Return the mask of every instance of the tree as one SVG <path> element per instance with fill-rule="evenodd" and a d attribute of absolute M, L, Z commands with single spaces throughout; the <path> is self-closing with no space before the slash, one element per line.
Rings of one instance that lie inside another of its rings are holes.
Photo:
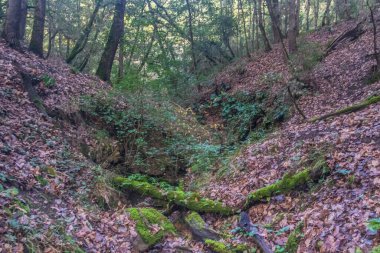
<path fill-rule="evenodd" d="M 279 1 L 277 0 L 266 0 L 266 1 L 271 19 L 272 22 L 273 38 L 274 43 L 279 43 L 281 40 L 282 33 L 281 32 L 281 27 L 280 12 Z"/>
<path fill-rule="evenodd" d="M 20 40 L 23 40 L 25 36 L 26 27 L 27 15 L 27 0 L 21 0 L 20 20 L 19 23 L 20 26 L 19 31 L 19 36 Z"/>
<path fill-rule="evenodd" d="M 99 10 L 101 6 L 102 0 L 96 0 L 96 4 L 92 14 L 83 32 L 80 36 L 71 52 L 66 60 L 66 62 L 70 64 L 75 58 L 78 54 L 82 52 L 85 47 L 87 43 L 96 17 Z"/>
<path fill-rule="evenodd" d="M 258 18 L 258 23 L 261 33 L 264 43 L 265 47 L 265 51 L 267 52 L 271 51 L 272 48 L 269 41 L 267 36 L 266 33 L 263 20 L 262 5 L 262 0 L 257 0 L 257 4 Z"/>
<path fill-rule="evenodd" d="M 290 0 L 289 3 L 289 24 L 288 41 L 289 53 L 295 53 L 293 52 L 297 51 L 297 38 L 296 40 L 297 34 L 297 19 L 298 21 L 297 14 L 297 9 L 296 11 L 297 4 L 297 0 Z"/>
<path fill-rule="evenodd" d="M 104 50 L 96 73 L 102 80 L 106 81 L 110 81 L 112 67 L 113 63 L 119 43 L 124 31 L 124 20 L 126 0 L 116 0 L 113 21 L 106 45 Z"/>
<path fill-rule="evenodd" d="M 20 43 L 20 18 L 19 18 L 21 14 L 22 0 L 10 0 L 12 1 L 8 1 L 8 6 L 6 16 L 6 18 L 3 31 L 2 36 L 7 42 L 10 46 L 14 48 L 18 48 L 21 46 Z"/>
<path fill-rule="evenodd" d="M 29 50 L 34 53 L 40 57 L 43 57 L 43 50 L 44 32 L 45 24 L 46 4 L 46 0 L 35 0 L 35 4 L 34 21 L 31 40 L 29 47 Z"/>
<path fill-rule="evenodd" d="M 324 13 L 323 15 L 322 22 L 322 26 L 330 25 L 331 21 L 330 23 L 330 11 L 331 1 L 333 0 L 327 0 L 326 4 L 326 8 Z"/>

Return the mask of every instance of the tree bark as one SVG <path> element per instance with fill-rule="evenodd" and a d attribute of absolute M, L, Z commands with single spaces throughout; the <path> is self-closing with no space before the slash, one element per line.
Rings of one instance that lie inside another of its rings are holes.
<path fill-rule="evenodd" d="M 315 1 L 314 4 L 314 29 L 316 30 L 318 29 L 319 13 L 320 4 L 320 0 L 313 0 Z"/>
<path fill-rule="evenodd" d="M 96 73 L 102 80 L 106 81 L 110 81 L 112 67 L 116 52 L 122 35 L 124 31 L 124 19 L 126 0 L 116 0 L 115 11 L 113 21 L 107 42 L 103 53 Z"/>
<path fill-rule="evenodd" d="M 311 5 L 310 1 L 312 0 L 306 0 L 306 5 L 305 9 L 306 7 L 305 13 L 306 11 L 306 31 L 309 31 L 310 29 L 310 3 Z"/>
<path fill-rule="evenodd" d="M 272 50 L 272 48 L 269 41 L 267 36 L 266 33 L 263 21 L 262 4 L 262 0 L 257 0 L 258 2 L 257 8 L 258 12 L 258 18 L 259 26 L 263 39 L 266 53 Z"/>
<path fill-rule="evenodd" d="M 26 28 L 27 12 L 27 0 L 21 0 L 21 5 L 20 20 L 19 37 L 21 41 L 24 39 L 25 35 Z"/>
<path fill-rule="evenodd" d="M 297 51 L 297 42 L 296 38 L 297 34 L 297 14 L 296 7 L 297 5 L 296 0 L 290 0 L 289 3 L 289 24 L 288 41 L 289 53 L 293 53 Z"/>
<path fill-rule="evenodd" d="M 19 16 L 20 18 L 21 12 L 22 0 L 10 0 L 12 1 L 8 1 L 8 6 L 7 11 L 6 18 L 3 31 L 2 36 L 12 48 L 19 48 L 20 46 L 20 21 Z"/>
<path fill-rule="evenodd" d="M 280 42 L 281 40 L 282 33 L 281 32 L 280 11 L 279 5 L 279 1 L 277 0 L 266 0 L 266 1 L 271 19 L 272 23 L 273 37 L 273 41 L 275 44 Z"/>
<path fill-rule="evenodd" d="M 322 26 L 330 25 L 331 21 L 330 20 L 330 11 L 331 1 L 333 0 L 327 0 L 326 5 L 326 9 L 323 16 L 322 21 Z"/>
<path fill-rule="evenodd" d="M 45 22 L 46 4 L 46 0 L 35 0 L 35 6 L 34 21 L 32 35 L 31 41 L 29 46 L 29 50 L 37 55 L 42 58 L 43 56 L 43 48 L 44 34 Z"/>
<path fill-rule="evenodd" d="M 81 53 L 87 44 L 88 40 L 90 34 L 96 17 L 101 5 L 102 1 L 103 0 L 96 0 L 96 5 L 92 14 L 83 32 L 80 37 L 77 41 L 69 56 L 66 60 L 66 61 L 69 65 L 75 58 L 79 53 Z"/>

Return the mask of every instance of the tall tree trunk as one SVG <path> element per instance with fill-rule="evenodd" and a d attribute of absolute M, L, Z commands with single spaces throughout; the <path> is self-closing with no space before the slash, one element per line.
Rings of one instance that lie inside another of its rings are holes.
<path fill-rule="evenodd" d="M 331 21 L 330 20 L 330 13 L 331 1 L 333 0 L 327 0 L 326 5 L 326 9 L 323 16 L 322 22 L 322 26 L 330 25 Z"/>
<path fill-rule="evenodd" d="M 319 13 L 320 4 L 320 0 L 314 0 L 314 29 L 316 30 L 318 29 Z"/>
<path fill-rule="evenodd" d="M 296 38 L 297 34 L 296 28 L 297 30 L 297 23 L 296 25 L 297 20 L 296 13 L 297 15 L 296 7 L 297 5 L 296 0 L 290 0 L 289 3 L 289 24 L 288 41 L 289 53 L 293 53 L 297 51 L 297 42 Z"/>
<path fill-rule="evenodd" d="M 242 0 L 239 0 L 240 9 L 243 23 L 243 29 L 245 42 L 246 54 L 249 58 L 250 56 L 248 40 L 246 25 L 244 9 L 243 10 L 243 5 Z"/>
<path fill-rule="evenodd" d="M 126 0 L 116 0 L 115 8 L 115 12 L 114 16 L 113 21 L 106 45 L 100 61 L 99 66 L 96 73 L 102 80 L 106 81 L 110 81 L 112 67 L 116 52 L 122 35 L 124 31 L 124 19 Z"/>
<path fill-rule="evenodd" d="M 258 1 L 254 0 L 254 15 L 255 19 L 254 17 L 255 23 L 255 29 L 254 34 L 255 32 L 255 46 L 256 50 L 258 50 L 260 49 L 259 36 L 259 22 L 257 2 Z"/>
<path fill-rule="evenodd" d="M 8 3 L 6 18 L 3 31 L 2 36 L 8 43 L 11 47 L 15 48 L 19 48 L 20 46 L 20 21 L 19 16 L 20 18 L 21 12 L 22 0 L 9 0 Z"/>
<path fill-rule="evenodd" d="M 19 37 L 21 41 L 24 40 L 26 28 L 27 12 L 27 0 L 22 0 L 21 3 L 20 22 L 19 20 L 20 24 L 19 33 L 20 33 Z"/>
<path fill-rule="evenodd" d="M 267 52 L 271 51 L 272 48 L 269 41 L 267 36 L 266 33 L 263 21 L 262 4 L 262 0 L 257 0 L 258 2 L 258 18 L 259 26 L 264 43 L 265 49 L 266 53 Z"/>
<path fill-rule="evenodd" d="M 34 21 L 32 34 L 31 41 L 29 46 L 29 50 L 37 55 L 42 58 L 43 56 L 43 48 L 44 34 L 45 22 L 46 4 L 46 0 L 35 0 L 35 6 Z"/>
<path fill-rule="evenodd" d="M 96 0 L 96 5 L 90 18 L 83 32 L 77 41 L 69 56 L 66 60 L 66 62 L 70 64 L 80 52 L 82 52 L 86 45 L 87 45 L 88 39 L 90 34 L 96 17 L 101 5 L 102 1 L 103 0 Z"/>
<path fill-rule="evenodd" d="M 305 5 L 306 11 L 305 9 L 306 15 L 306 31 L 309 31 L 310 29 L 310 9 L 311 5 L 310 1 L 312 0 L 306 0 L 306 7 Z"/>
<path fill-rule="evenodd" d="M 188 13 L 188 20 L 189 32 L 189 36 L 191 47 L 192 68 L 192 71 L 196 71 L 197 66 L 196 62 L 195 49 L 194 39 L 193 32 L 193 17 L 191 7 L 189 0 L 186 0 L 186 5 Z"/>
<path fill-rule="evenodd" d="M 279 43 L 281 40 L 281 35 L 282 37 L 281 30 L 280 14 L 279 1 L 277 0 L 266 0 L 266 1 L 268 8 L 269 13 L 271 18 L 272 23 L 273 39 L 274 43 Z"/>

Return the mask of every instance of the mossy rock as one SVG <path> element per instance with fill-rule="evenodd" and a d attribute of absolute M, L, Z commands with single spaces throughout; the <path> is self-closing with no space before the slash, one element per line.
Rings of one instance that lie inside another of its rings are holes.
<path fill-rule="evenodd" d="M 208 239 L 204 241 L 206 242 L 205 243 L 208 248 L 214 252 L 219 253 L 240 253 L 247 252 L 249 251 L 249 247 L 247 245 L 241 244 L 240 244 L 236 246 L 226 245 L 225 243 L 218 241 Z"/>
<path fill-rule="evenodd" d="M 136 223 L 136 229 L 142 240 L 150 247 L 156 244 L 163 239 L 163 237 L 169 234 L 175 234 L 176 230 L 173 224 L 165 216 L 155 209 L 151 208 L 130 208 L 126 210 L 129 212 L 130 216 Z M 152 229 L 153 226 L 158 226 L 159 230 L 153 232 Z"/>
<path fill-rule="evenodd" d="M 221 239 L 220 238 L 219 234 L 215 231 L 209 227 L 199 214 L 195 212 L 192 212 L 186 216 L 185 219 L 186 224 L 188 225 L 192 233 L 195 237 L 197 239 L 204 241 L 208 239 L 217 240 Z"/>
<path fill-rule="evenodd" d="M 215 213 L 225 215 L 230 215 L 236 212 L 231 208 L 226 206 L 221 202 L 203 198 L 199 194 L 192 192 L 186 192 L 178 190 L 168 191 L 163 190 L 147 182 L 143 182 L 129 179 L 122 177 L 115 177 L 113 180 L 114 184 L 118 187 L 136 192 L 142 195 L 150 196 L 155 199 L 162 200 L 188 209 L 193 211 L 205 213 Z"/>
<path fill-rule="evenodd" d="M 318 180 L 329 172 L 327 164 L 325 159 L 321 159 L 317 160 L 311 168 L 307 168 L 297 173 L 293 174 L 287 174 L 280 180 L 275 183 L 259 189 L 254 192 L 249 194 L 245 205 L 245 209 L 250 207 L 253 204 L 267 199 L 271 197 L 276 195 L 288 193 L 298 188 L 306 185 L 314 181 Z"/>

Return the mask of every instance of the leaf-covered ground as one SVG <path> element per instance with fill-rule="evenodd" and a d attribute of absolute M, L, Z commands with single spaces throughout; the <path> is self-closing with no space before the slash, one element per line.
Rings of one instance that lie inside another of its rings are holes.
<path fill-rule="evenodd" d="M 203 192 L 206 196 L 221 200 L 230 205 L 238 205 L 243 203 L 248 193 L 274 182 L 288 172 L 292 172 L 302 168 L 302 162 L 312 158 L 313 153 L 325 153 L 332 174 L 316 187 L 308 191 L 275 197 L 268 203 L 258 204 L 249 210 L 253 221 L 264 226 L 270 224 L 270 230 L 266 229 L 262 230 L 272 245 L 284 245 L 289 234 L 300 221 L 304 221 L 303 236 L 298 252 L 355 252 L 356 247 L 367 251 L 379 242 L 379 238 L 369 231 L 366 226 L 368 219 L 380 217 L 380 104 L 375 104 L 361 111 L 314 123 L 303 123 L 301 118 L 297 113 L 279 129 L 261 142 L 249 145 L 232 160 L 230 168 L 236 168 L 221 178 L 217 177 L 205 186 Z M 380 92 L 380 83 L 366 84 L 366 79 L 374 62 L 367 57 L 372 53 L 372 33 L 369 31 L 358 40 L 351 44 L 347 44 L 334 51 L 315 67 L 308 79 L 312 81 L 313 91 L 300 99 L 298 103 L 308 118 L 323 115 L 361 101 Z M 261 84 L 259 78 L 255 78 L 258 74 L 274 71 L 282 72 L 287 75 L 286 65 L 282 65 L 280 48 L 276 48 L 272 53 L 262 56 L 258 61 L 248 62 L 245 77 L 221 75 L 219 82 L 234 82 L 233 90 L 248 89 L 272 89 Z M 350 22 L 334 28 L 336 33 L 324 31 L 310 35 L 307 39 L 325 41 L 354 25 Z M 280 235 L 268 231 L 277 231 L 285 228 L 289 231 Z"/>

